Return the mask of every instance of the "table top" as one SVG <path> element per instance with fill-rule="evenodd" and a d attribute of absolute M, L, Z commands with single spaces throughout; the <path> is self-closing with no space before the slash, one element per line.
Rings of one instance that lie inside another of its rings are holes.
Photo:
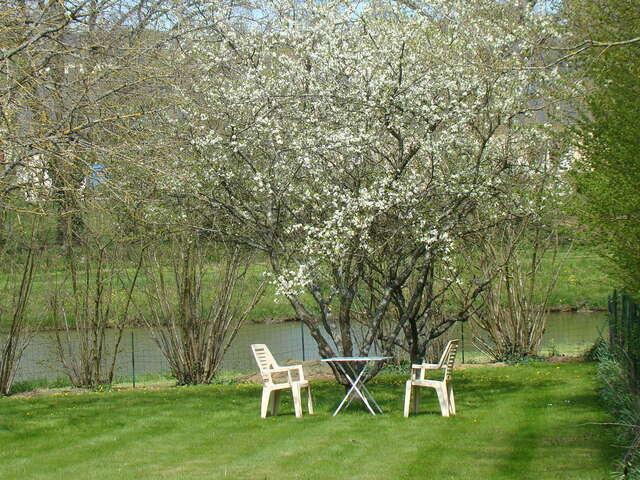
<path fill-rule="evenodd" d="M 327 362 L 357 362 L 376 361 L 380 361 L 393 358 L 389 356 L 371 356 L 367 357 L 338 357 L 324 358 L 320 361 Z"/>

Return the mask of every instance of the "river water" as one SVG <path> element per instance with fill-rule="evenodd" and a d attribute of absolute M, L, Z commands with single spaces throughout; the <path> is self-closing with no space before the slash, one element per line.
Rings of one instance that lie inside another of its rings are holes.
<path fill-rule="evenodd" d="M 256 369 L 250 349 L 252 343 L 266 343 L 277 360 L 283 362 L 289 359 L 307 360 L 320 358 L 315 343 L 306 330 L 298 321 L 278 324 L 247 324 L 242 328 L 225 356 L 223 369 L 237 371 L 252 371 Z M 551 313 L 548 317 L 546 333 L 543 338 L 542 354 L 550 353 L 572 355 L 581 353 L 593 343 L 601 334 L 606 335 L 606 316 L 602 313 Z M 169 370 L 167 363 L 153 339 L 148 329 L 144 328 L 126 329 L 121 343 L 117 360 L 117 376 L 123 378 L 131 378 L 135 371 L 135 376 L 165 373 Z M 15 381 L 64 378 L 64 372 L 57 357 L 55 335 L 51 332 L 43 332 L 37 334 L 24 352 Z M 463 330 L 460 324 L 456 326 L 453 333 L 457 338 L 464 337 L 464 353 L 466 361 L 481 362 L 489 360 L 473 346 L 473 331 L 468 323 Z M 109 341 L 113 341 L 115 332 L 109 332 Z"/>

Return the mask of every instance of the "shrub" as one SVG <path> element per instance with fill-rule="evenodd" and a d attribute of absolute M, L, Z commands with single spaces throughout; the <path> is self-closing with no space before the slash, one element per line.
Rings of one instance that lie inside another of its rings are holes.
<path fill-rule="evenodd" d="M 600 393 L 608 409 L 612 413 L 619 428 L 619 436 L 622 444 L 627 445 L 625 454 L 619 464 L 619 468 L 615 478 L 624 479 L 640 479 L 640 397 L 634 391 L 631 378 L 625 368 L 625 362 L 621 362 L 618 355 L 623 354 L 605 342 L 602 342 L 596 352 L 599 363 L 598 370 L 598 378 L 601 384 Z"/>

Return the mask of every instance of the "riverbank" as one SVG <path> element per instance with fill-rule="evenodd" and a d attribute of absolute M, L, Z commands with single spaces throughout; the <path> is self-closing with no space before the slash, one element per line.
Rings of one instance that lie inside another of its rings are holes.
<path fill-rule="evenodd" d="M 96 392 L 96 390 L 73 387 L 69 384 L 64 384 L 65 380 L 59 379 L 56 387 L 47 387 L 45 382 L 23 382 L 18 391 L 12 394 L 10 398 L 31 398 L 47 396 L 62 396 L 77 395 Z M 115 382 L 108 391 L 151 390 L 171 388 L 176 387 L 175 380 L 168 375 L 145 375 L 139 378 L 135 387 L 129 382 Z M 312 381 L 334 380 L 334 376 L 329 366 L 320 360 L 288 360 L 282 365 L 302 365 L 305 379 Z M 232 372 L 221 372 L 214 381 L 213 385 L 231 385 L 247 383 L 262 384 L 263 380 L 260 373 Z M 580 355 L 574 356 L 555 356 L 538 359 L 530 363 L 545 364 L 578 363 L 584 362 L 584 357 Z M 492 368 L 507 367 L 511 365 L 504 362 L 496 362 L 492 363 L 456 363 L 455 371 L 473 368 Z M 384 369 L 380 374 L 382 376 L 400 373 L 396 367 Z"/>
<path fill-rule="evenodd" d="M 274 324 L 248 323 L 241 328 L 225 355 L 222 370 L 230 372 L 250 372 L 255 370 L 255 363 L 249 346 L 254 343 L 266 343 L 277 360 L 283 362 L 289 359 L 306 360 L 319 359 L 317 347 L 307 328 L 298 321 Z M 548 315 L 547 327 L 541 343 L 541 356 L 580 355 L 591 346 L 600 335 L 606 335 L 605 315 L 596 313 L 554 313 Z M 134 377 L 139 381 L 143 375 L 163 375 L 170 370 L 167 362 L 148 328 L 129 328 L 124 331 L 119 347 L 115 375 L 119 378 L 127 378 L 130 383 Z M 55 383 L 66 375 L 58 356 L 55 332 L 41 332 L 36 334 L 24 352 L 16 378 L 17 382 L 49 379 L 40 386 L 63 386 Z M 460 346 L 459 359 L 464 362 L 486 363 L 491 360 L 474 346 L 474 338 L 478 333 L 472 324 L 456 324 L 449 333 L 454 337 L 464 340 Z M 115 329 L 107 330 L 104 344 L 106 359 L 109 363 L 117 335 Z M 72 343 L 78 340 L 71 334 Z"/>
<path fill-rule="evenodd" d="M 606 310 L 608 297 L 614 288 L 612 282 L 608 279 L 600 259 L 586 249 L 574 248 L 561 251 L 559 255 L 562 261 L 555 287 L 549 299 L 548 308 L 552 311 L 601 311 Z M 547 278 L 552 274 L 548 265 L 543 265 L 543 275 Z"/>

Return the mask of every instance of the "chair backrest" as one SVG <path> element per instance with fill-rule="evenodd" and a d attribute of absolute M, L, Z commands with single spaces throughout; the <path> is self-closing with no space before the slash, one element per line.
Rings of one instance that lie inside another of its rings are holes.
<path fill-rule="evenodd" d="M 279 366 L 272 355 L 268 348 L 265 344 L 252 344 L 251 347 L 254 357 L 262 375 L 265 380 L 269 380 L 271 378 L 268 371 L 274 368 L 278 368 Z"/>
<path fill-rule="evenodd" d="M 439 367 L 444 369 L 445 371 L 444 381 L 449 381 L 454 365 L 455 359 L 457 352 L 458 348 L 459 340 L 455 339 L 448 342 L 444 350 L 441 358 L 439 363 Z"/>

